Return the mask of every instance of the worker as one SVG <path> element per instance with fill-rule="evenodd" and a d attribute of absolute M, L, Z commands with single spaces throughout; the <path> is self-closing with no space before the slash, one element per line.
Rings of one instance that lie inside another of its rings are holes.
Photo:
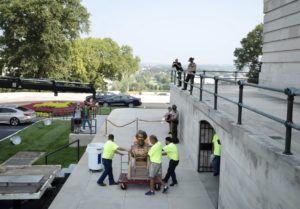
<path fill-rule="evenodd" d="M 104 181 L 107 176 L 109 177 L 109 185 L 117 185 L 117 183 L 115 181 L 113 176 L 112 161 L 114 154 L 116 153 L 120 155 L 122 155 L 124 154 L 118 151 L 128 151 L 124 148 L 122 148 L 117 145 L 114 141 L 114 136 L 113 134 L 109 134 L 107 142 L 104 145 L 102 158 L 104 169 L 104 170 L 101 176 L 97 181 L 98 185 L 102 186 L 106 186 L 106 184 L 104 184 Z"/>
<path fill-rule="evenodd" d="M 220 172 L 220 162 L 221 158 L 220 160 L 221 152 L 221 143 L 219 138 L 217 134 L 214 134 L 212 142 L 213 142 L 213 155 L 214 155 L 212 163 L 213 170 L 213 174 L 214 176 L 218 176 Z"/>
<path fill-rule="evenodd" d="M 172 142 L 172 138 L 170 137 L 166 137 L 165 140 L 166 146 L 164 147 L 163 148 L 164 153 L 162 154 L 165 155 L 166 154 L 170 161 L 169 162 L 169 166 L 167 172 L 166 176 L 165 174 L 164 182 L 167 183 L 170 177 L 172 178 L 172 184 L 171 182 L 170 186 L 173 186 L 178 184 L 176 177 L 176 175 L 175 170 L 179 163 L 179 153 L 176 145 Z"/>
<path fill-rule="evenodd" d="M 161 178 L 162 172 L 162 148 L 161 141 L 160 143 L 155 135 L 151 135 L 150 137 L 150 141 L 153 146 L 150 149 L 148 153 L 148 154 L 150 158 L 149 175 L 150 181 L 150 190 L 144 194 L 147 195 L 153 195 L 155 194 L 154 189 L 154 184 L 155 180 L 159 182 L 163 188 L 163 189 L 162 193 L 166 193 L 168 189 L 168 186 L 163 182 Z"/>

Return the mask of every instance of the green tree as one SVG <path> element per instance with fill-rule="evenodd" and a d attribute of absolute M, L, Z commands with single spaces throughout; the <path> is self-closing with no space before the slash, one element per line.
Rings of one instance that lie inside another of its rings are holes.
<path fill-rule="evenodd" d="M 67 64 L 69 49 L 69 40 L 73 40 L 79 37 L 80 33 L 87 32 L 89 28 L 89 15 L 86 9 L 81 4 L 80 0 L 1 0 L 0 7 L 0 30 L 2 30 L 0 37 L 0 69 L 4 69 L 8 75 L 17 76 L 24 76 L 41 78 L 43 77 L 64 78 L 68 75 Z"/>
<path fill-rule="evenodd" d="M 139 63 L 140 59 L 132 55 L 132 49 L 128 46 L 120 46 L 110 38 L 98 39 L 100 38 L 87 38 L 85 39 L 78 39 L 74 41 L 69 43 L 71 48 L 70 52 L 69 65 L 70 71 L 68 79 L 71 80 L 76 80 L 82 82 L 89 82 L 95 84 L 96 88 L 106 89 L 105 79 L 114 80 L 121 80 L 124 75 L 129 79 L 130 75 L 138 70 Z M 122 91 L 126 91 L 128 87 L 128 85 L 122 87 Z"/>
<path fill-rule="evenodd" d="M 262 36 L 263 32 L 263 24 L 260 24 L 255 27 L 256 28 L 249 33 L 248 33 L 247 37 L 243 38 L 240 43 L 242 47 L 240 48 L 236 48 L 234 52 L 234 56 L 237 58 L 234 61 L 235 65 L 239 71 L 245 67 L 249 67 L 249 71 L 248 76 L 249 77 L 248 81 L 254 83 L 258 83 L 258 75 L 261 67 L 261 63 L 259 59 L 259 58 L 262 54 L 262 50 L 263 40 Z"/>

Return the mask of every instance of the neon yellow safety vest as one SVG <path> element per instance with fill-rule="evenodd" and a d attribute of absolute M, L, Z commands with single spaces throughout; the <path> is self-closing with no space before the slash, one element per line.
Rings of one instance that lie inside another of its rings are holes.
<path fill-rule="evenodd" d="M 110 140 L 108 140 L 104 145 L 103 154 L 102 158 L 110 160 L 113 158 L 114 154 L 118 147 L 118 145 L 114 142 Z"/>
<path fill-rule="evenodd" d="M 213 137 L 213 140 L 212 140 L 214 148 L 213 154 L 216 156 L 220 156 L 221 154 L 221 143 L 217 134 L 216 133 Z"/>
<path fill-rule="evenodd" d="M 162 148 L 161 141 L 160 143 L 159 141 L 155 143 L 150 149 L 148 153 L 149 157 L 150 157 L 150 161 L 154 163 L 158 163 L 158 164 L 162 163 Z"/>
<path fill-rule="evenodd" d="M 167 154 L 168 158 L 171 160 L 178 161 L 179 159 L 179 153 L 176 145 L 172 143 L 170 143 L 163 148 L 163 149 Z"/>

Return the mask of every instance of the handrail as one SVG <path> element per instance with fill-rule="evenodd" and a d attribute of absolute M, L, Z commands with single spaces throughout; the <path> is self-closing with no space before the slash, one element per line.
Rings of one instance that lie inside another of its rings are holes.
<path fill-rule="evenodd" d="M 237 77 L 235 77 L 235 81 L 225 78 L 221 78 L 217 76 L 211 76 L 204 73 L 201 74 L 195 73 L 194 76 L 199 76 L 200 80 L 200 85 L 192 84 L 190 82 L 190 95 L 192 95 L 192 91 L 193 87 L 200 89 L 199 101 L 203 101 L 203 91 L 214 96 L 214 109 L 217 110 L 218 106 L 218 98 L 223 99 L 238 106 L 238 115 L 237 124 L 242 126 L 242 110 L 243 108 L 282 124 L 286 127 L 285 146 L 283 154 L 292 155 L 291 150 L 291 143 L 292 129 L 300 130 L 300 124 L 293 123 L 293 112 L 294 96 L 300 96 L 300 89 L 294 88 L 292 87 L 284 89 L 275 88 L 257 84 L 249 83 L 244 80 L 238 80 L 237 82 Z M 259 110 L 249 106 L 243 103 L 243 90 L 245 86 L 262 89 L 270 91 L 282 93 L 287 95 L 287 111 L 286 120 L 280 118 L 268 113 Z M 223 96 L 218 93 L 218 81 L 222 81 L 237 84 L 239 85 L 239 97 L 238 102 L 232 100 Z M 208 78 L 214 79 L 214 91 L 210 91 L 203 88 L 203 79 Z M 187 72 L 183 72 L 183 79 L 179 78 L 177 79 L 186 85 L 188 84 L 185 79 L 186 75 L 184 74 Z M 170 79 L 176 84 L 176 70 L 170 74 L 174 77 Z"/>
<path fill-rule="evenodd" d="M 79 150 L 80 140 L 78 139 L 74 141 L 55 150 L 45 155 L 45 164 L 48 165 L 48 158 L 49 156 L 54 154 L 62 150 L 67 148 L 72 144 L 77 143 L 77 162 L 78 162 L 80 158 L 80 154 Z"/>

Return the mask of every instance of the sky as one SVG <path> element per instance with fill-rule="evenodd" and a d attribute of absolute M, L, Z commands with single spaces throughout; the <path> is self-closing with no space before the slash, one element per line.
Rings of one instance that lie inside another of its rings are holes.
<path fill-rule="evenodd" d="M 256 25 L 263 22 L 263 0 L 83 0 L 82 3 L 87 9 L 90 14 L 90 32 L 81 37 L 103 38 L 107 37 L 111 38 L 120 45 L 130 45 L 133 49 L 133 53 L 141 58 L 141 63 L 148 64 L 171 64 L 177 57 L 183 64 L 187 64 L 189 57 L 194 57 L 196 63 L 207 65 L 208 64 L 233 64 L 233 52 L 236 47 L 240 47 L 240 40 L 246 36 Z"/>

